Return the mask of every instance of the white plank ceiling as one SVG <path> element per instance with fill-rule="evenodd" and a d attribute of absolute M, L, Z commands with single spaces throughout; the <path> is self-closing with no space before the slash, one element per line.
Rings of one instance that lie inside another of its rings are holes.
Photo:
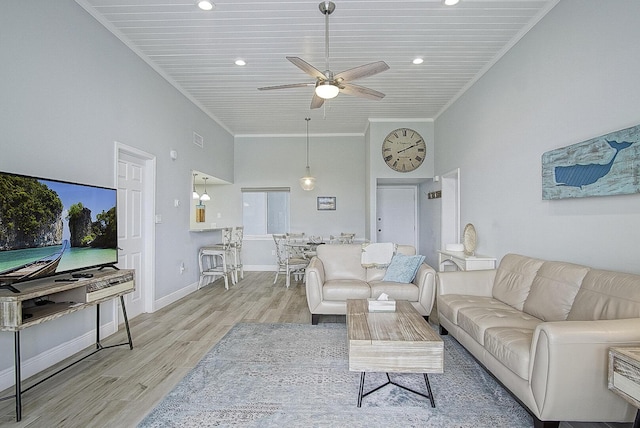
<path fill-rule="evenodd" d="M 419 119 L 434 118 L 489 68 L 560 0 L 462 0 L 454 7 L 445 6 L 441 0 L 335 0 L 336 10 L 329 18 L 329 68 L 335 73 L 382 59 L 391 70 L 354 82 L 387 94 L 381 101 L 374 101 L 342 94 L 318 109 L 310 110 L 313 87 L 258 92 L 258 87 L 315 81 L 286 60 L 286 56 L 300 57 L 320 70 L 325 70 L 325 19 L 318 7 L 320 0 L 216 0 L 214 10 L 206 12 L 196 8 L 194 0 L 75 0 L 174 85 L 234 135 L 263 134 L 304 134 L 306 128 L 305 117 L 311 117 L 310 132 L 314 134 L 363 134 L 368 120 Z M 425 59 L 419 66 L 411 63 L 416 56 Z M 248 64 L 242 67 L 233 64 L 239 58 Z"/>

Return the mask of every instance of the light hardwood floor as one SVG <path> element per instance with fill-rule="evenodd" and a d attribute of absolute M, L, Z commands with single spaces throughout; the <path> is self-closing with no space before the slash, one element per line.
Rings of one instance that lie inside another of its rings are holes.
<path fill-rule="evenodd" d="M 245 272 L 245 278 L 225 292 L 221 279 L 167 307 L 152 314 L 143 314 L 131 320 L 134 349 L 130 350 L 126 347 L 111 348 L 100 352 L 45 382 L 23 395 L 23 420 L 19 423 L 15 423 L 15 407 L 13 399 L 0 402 L 0 427 L 134 427 L 236 322 L 288 323 L 311 323 L 311 316 L 307 307 L 304 285 L 293 281 L 289 290 L 284 285 L 284 279 L 281 275 L 277 283 L 273 284 L 274 272 Z M 626 424 L 572 424 L 562 423 L 560 428 L 602 428 L 610 426 L 618 428 L 630 426 Z M 102 342 L 106 345 L 126 341 L 124 328 L 120 332 Z M 55 365 L 26 382 L 35 381 L 56 370 Z M 320 322 L 344 322 L 344 317 L 325 317 Z M 5 390 L 0 396 L 10 394 L 13 390 Z"/>

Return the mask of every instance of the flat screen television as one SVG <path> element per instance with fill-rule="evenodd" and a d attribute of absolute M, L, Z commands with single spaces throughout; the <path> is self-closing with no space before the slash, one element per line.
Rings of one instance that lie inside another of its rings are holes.
<path fill-rule="evenodd" d="M 15 174 L 0 172 L 0 287 L 13 289 L 12 284 L 43 277 L 98 267 L 115 266 L 118 261 L 117 230 L 117 193 L 116 189 Z"/>

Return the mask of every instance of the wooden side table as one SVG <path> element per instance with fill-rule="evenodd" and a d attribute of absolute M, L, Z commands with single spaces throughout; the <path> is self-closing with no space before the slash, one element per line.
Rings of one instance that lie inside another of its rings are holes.
<path fill-rule="evenodd" d="M 631 404 L 640 409 L 640 347 L 614 347 L 609 349 L 608 388 Z M 637 411 L 633 427 L 640 428 L 640 411 Z"/>

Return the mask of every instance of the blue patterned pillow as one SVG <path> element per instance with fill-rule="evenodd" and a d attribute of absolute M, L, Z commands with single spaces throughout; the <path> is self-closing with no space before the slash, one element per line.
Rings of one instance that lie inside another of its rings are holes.
<path fill-rule="evenodd" d="M 425 259 L 425 256 L 420 255 L 410 256 L 398 253 L 393 256 L 393 257 L 382 281 L 387 281 L 403 283 L 411 283 L 415 277 L 420 266 Z"/>

